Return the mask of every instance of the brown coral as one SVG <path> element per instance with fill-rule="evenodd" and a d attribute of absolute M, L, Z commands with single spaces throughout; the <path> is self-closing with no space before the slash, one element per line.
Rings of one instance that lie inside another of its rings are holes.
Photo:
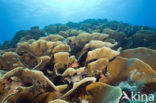
<path fill-rule="evenodd" d="M 137 32 L 132 36 L 133 40 L 133 48 L 140 47 L 147 47 L 152 45 L 155 44 L 156 37 L 155 32 L 148 30 L 141 30 Z"/>
<path fill-rule="evenodd" d="M 83 67 L 76 69 L 72 68 L 68 68 L 63 72 L 62 76 L 73 76 L 77 74 L 77 75 L 81 75 L 85 70 L 85 67 Z"/>
<path fill-rule="evenodd" d="M 81 54 L 83 54 L 88 51 L 91 50 L 104 47 L 108 47 L 111 48 L 115 46 L 116 44 L 117 46 L 117 42 L 116 41 L 113 45 L 111 42 L 104 42 L 100 40 L 91 40 L 89 43 L 85 44 L 84 48 L 82 50 Z"/>
<path fill-rule="evenodd" d="M 73 53 L 77 52 L 77 53 L 81 51 L 85 44 L 90 42 L 92 40 L 100 40 L 104 41 L 108 36 L 107 34 L 93 33 L 94 34 L 85 33 L 81 33 L 77 36 L 70 37 L 66 38 L 68 39 L 68 43 L 70 46 Z M 78 51 L 75 51 L 76 50 Z"/>
<path fill-rule="evenodd" d="M 156 58 L 156 50 L 154 50 L 142 47 L 138 47 L 140 48 L 129 49 L 125 50 L 120 53 L 120 56 L 127 58 L 137 58 L 148 64 L 155 70 L 156 70 L 156 62 L 155 64 Z"/>
<path fill-rule="evenodd" d="M 68 92 L 64 94 L 61 98 L 64 98 L 70 95 L 72 95 L 72 93 L 76 91 L 76 88 L 77 90 L 79 86 L 80 87 L 82 85 L 87 84 L 87 86 L 89 82 L 89 84 L 95 82 L 96 80 L 96 78 L 92 77 L 87 77 L 89 78 L 85 78 L 79 81 L 80 82 L 75 82 L 73 86 L 73 88 L 71 88 Z"/>
<path fill-rule="evenodd" d="M 120 42 L 124 40 L 125 36 L 123 32 L 118 32 L 114 30 L 107 28 L 106 28 L 102 31 L 110 36 L 108 37 L 114 39 L 118 42 Z"/>
<path fill-rule="evenodd" d="M 3 70 L 11 70 L 19 66 L 23 66 L 22 62 L 20 60 L 20 56 L 14 52 L 5 52 L 4 54 L 0 56 L 0 69 Z"/>
<path fill-rule="evenodd" d="M 49 35 L 45 37 L 42 37 L 39 39 L 49 41 L 55 41 L 53 42 L 57 41 L 61 41 L 65 38 L 64 37 L 59 35 L 55 35 L 51 34 L 52 35 Z"/>
<path fill-rule="evenodd" d="M 86 62 L 90 62 L 89 61 L 101 58 L 105 58 L 109 60 L 112 59 L 118 55 L 119 55 L 119 52 L 113 50 L 107 47 L 103 47 L 101 48 L 96 49 L 92 51 L 90 51 L 89 50 L 88 55 L 86 59 Z"/>
<path fill-rule="evenodd" d="M 0 48 L 14 47 L 0 51 L 0 102 L 5 103 L 76 103 L 118 103 L 121 96 L 121 89 L 125 90 L 129 90 L 129 87 L 124 88 L 120 85 L 126 82 L 136 87 L 135 92 L 139 91 L 147 94 L 155 92 L 156 80 L 155 63 L 156 59 L 155 50 L 144 48 L 139 48 L 124 50 L 124 49 L 142 46 L 145 46 L 149 48 L 155 48 L 156 42 L 155 30 L 151 28 L 139 26 L 131 27 L 130 25 L 121 23 L 115 21 L 109 22 L 106 20 L 88 20 L 81 23 L 67 23 L 67 25 L 57 24 L 48 26 L 42 31 L 37 27 L 33 27 L 28 31 L 19 31 L 13 40 L 4 43 L 4 46 L 0 45 Z M 116 87 L 110 85 L 116 85 Z"/>
<path fill-rule="evenodd" d="M 108 63 L 108 60 L 103 58 L 101 58 L 97 60 L 88 64 L 88 74 L 86 75 L 91 76 L 95 76 L 99 75 L 99 74 L 104 72 Z"/>
<path fill-rule="evenodd" d="M 25 66 L 26 67 L 34 69 L 38 64 L 38 70 L 43 70 L 44 66 L 50 62 L 52 55 L 53 57 L 55 53 L 62 52 L 68 52 L 70 51 L 70 47 L 62 42 L 59 41 L 55 42 L 48 41 L 41 39 L 36 41 L 35 41 L 31 43 L 26 43 L 28 42 L 21 43 L 18 45 L 17 52 L 21 57 L 22 58 L 20 58 L 22 62 Z M 51 64 L 53 61 L 52 59 Z M 52 67 L 51 69 L 53 69 Z"/>
<path fill-rule="evenodd" d="M 108 64 L 107 69 L 107 77 L 104 77 L 100 79 L 100 81 L 105 83 L 112 84 L 116 84 L 122 81 L 130 80 L 135 81 L 142 82 L 146 82 L 152 78 L 156 77 L 156 73 L 149 65 L 138 59 L 134 58 L 126 59 L 127 58 L 117 57 L 115 60 Z"/>
<path fill-rule="evenodd" d="M 89 85 L 88 85 L 86 89 L 90 96 L 89 101 L 89 103 L 119 103 L 119 100 L 122 95 L 121 89 L 120 88 L 111 86 L 103 83 L 97 82 L 91 84 Z"/>
<path fill-rule="evenodd" d="M 69 52 L 70 50 L 70 46 L 66 45 L 57 45 L 52 51 L 53 54 L 60 52 Z"/>
<path fill-rule="evenodd" d="M 7 89 L 11 92 L 6 93 L 9 94 L 2 99 L 1 97 L 1 100 L 6 101 L 9 99 L 10 100 L 11 100 L 11 103 L 15 103 L 20 100 L 19 96 L 18 95 L 21 95 L 21 93 L 28 93 L 31 95 L 27 95 L 32 98 L 34 98 L 30 100 L 34 100 L 35 96 L 39 95 L 39 94 L 47 91 L 51 92 L 56 91 L 58 91 L 57 87 L 45 76 L 44 76 L 42 72 L 38 71 L 32 70 L 21 68 L 15 68 L 15 69 L 9 72 L 4 75 L 2 80 L 4 81 L 5 85 L 4 85 L 6 89 Z M 52 99 L 49 99 L 45 101 L 49 101 Z M 3 98 L 4 96 L 6 94 L 3 94 Z M 13 98 L 13 101 L 12 99 L 9 98 Z M 17 96 L 17 100 L 16 97 L 16 95 Z M 51 95 L 50 98 L 52 98 Z M 5 81 L 7 80 L 8 82 Z M 47 103 L 49 102 L 44 102 Z"/>
<path fill-rule="evenodd" d="M 58 52 L 60 53 L 56 53 L 54 56 L 54 61 L 55 59 L 54 63 L 56 64 L 59 63 L 63 64 L 63 68 L 68 67 L 69 61 L 69 53 L 67 52 Z"/>
<path fill-rule="evenodd" d="M 70 103 L 65 101 L 64 100 L 58 99 L 57 99 L 49 102 L 50 103 Z"/>

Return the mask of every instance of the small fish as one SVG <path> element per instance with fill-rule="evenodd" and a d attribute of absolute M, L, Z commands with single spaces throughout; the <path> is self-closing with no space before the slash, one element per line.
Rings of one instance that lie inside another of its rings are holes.
<path fill-rule="evenodd" d="M 79 67 L 79 63 L 77 62 L 73 62 L 69 67 L 75 68 Z"/>
<path fill-rule="evenodd" d="M 8 79 L 4 79 L 4 83 L 7 84 L 8 84 L 12 81 Z"/>

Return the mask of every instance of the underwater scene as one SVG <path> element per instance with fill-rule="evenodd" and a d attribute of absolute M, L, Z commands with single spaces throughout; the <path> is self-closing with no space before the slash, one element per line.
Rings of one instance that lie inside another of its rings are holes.
<path fill-rule="evenodd" d="M 156 103 L 156 19 L 150 21 L 152 23 L 141 23 L 129 22 L 124 19 L 123 20 L 117 19 L 109 19 L 109 16 L 99 18 L 89 15 L 85 18 L 74 20 L 70 18 L 65 20 L 65 22 L 56 19 L 56 15 L 52 15 L 55 22 L 50 21 L 50 22 L 43 18 L 43 21 L 46 21 L 46 25 L 35 23 L 30 27 L 26 21 L 22 25 L 28 25 L 26 29 L 24 26 L 19 26 L 19 30 L 13 28 L 11 15 L 8 23 L 4 22 L 4 18 L 9 17 L 9 16 L 0 15 L 0 21 L 4 24 L 6 23 L 6 26 L 0 24 L 1 31 L 0 35 L 4 35 L 1 37 L 0 52 L 0 103 Z M 8 12 L 5 7 L 0 6 L 0 12 Z M 10 32 L 13 33 L 12 30 L 17 31 L 13 36 L 6 34 Z M 105 0 L 98 0 L 101 1 L 98 5 L 104 5 Z M 6 5 L 5 0 L 2 0 L 0 5 Z M 13 0 L 11 3 L 18 5 L 17 1 Z M 93 4 L 97 2 L 95 0 L 91 0 Z M 2 29 L 8 26 L 7 30 Z M 14 7 L 12 11 L 16 11 L 16 9 Z M 102 15 L 97 12 L 97 16 Z M 73 0 L 64 0 L 70 2 Z M 91 4 L 87 6 L 92 8 Z M 36 4 L 36 0 L 32 0 Z M 153 17 L 156 17 L 153 13 L 152 12 Z M 11 29 L 8 25 L 12 25 Z M 79 2 L 84 0 L 78 0 Z M 101 10 L 105 10 L 102 7 Z M 31 19 L 30 22 L 33 22 Z M 124 0 L 117 0 L 122 1 Z"/>

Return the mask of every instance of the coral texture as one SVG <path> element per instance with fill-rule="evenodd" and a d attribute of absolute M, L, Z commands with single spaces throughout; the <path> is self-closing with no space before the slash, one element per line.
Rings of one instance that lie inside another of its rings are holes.
<path fill-rule="evenodd" d="M 131 26 L 131 25 L 115 21 L 99 20 L 90 19 L 79 23 L 74 23 L 70 22 L 66 24 L 48 25 L 41 31 L 38 26 L 33 27 L 29 30 L 23 30 L 18 32 L 12 40 L 6 42 L 2 45 L 0 45 L 1 50 L 0 51 L 0 103 L 122 103 L 121 96 L 122 98 L 122 91 L 126 91 L 127 93 L 136 92 L 148 94 L 152 93 L 152 94 L 156 93 L 156 49 L 156 30 L 145 26 Z"/>

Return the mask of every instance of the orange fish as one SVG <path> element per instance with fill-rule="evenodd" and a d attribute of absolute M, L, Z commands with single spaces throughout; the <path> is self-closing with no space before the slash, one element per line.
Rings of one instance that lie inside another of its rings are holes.
<path fill-rule="evenodd" d="M 12 81 L 8 79 L 4 79 L 4 83 L 7 84 L 11 82 Z"/>
<path fill-rule="evenodd" d="M 74 62 L 68 67 L 76 68 L 80 65 L 79 64 L 78 62 Z"/>

